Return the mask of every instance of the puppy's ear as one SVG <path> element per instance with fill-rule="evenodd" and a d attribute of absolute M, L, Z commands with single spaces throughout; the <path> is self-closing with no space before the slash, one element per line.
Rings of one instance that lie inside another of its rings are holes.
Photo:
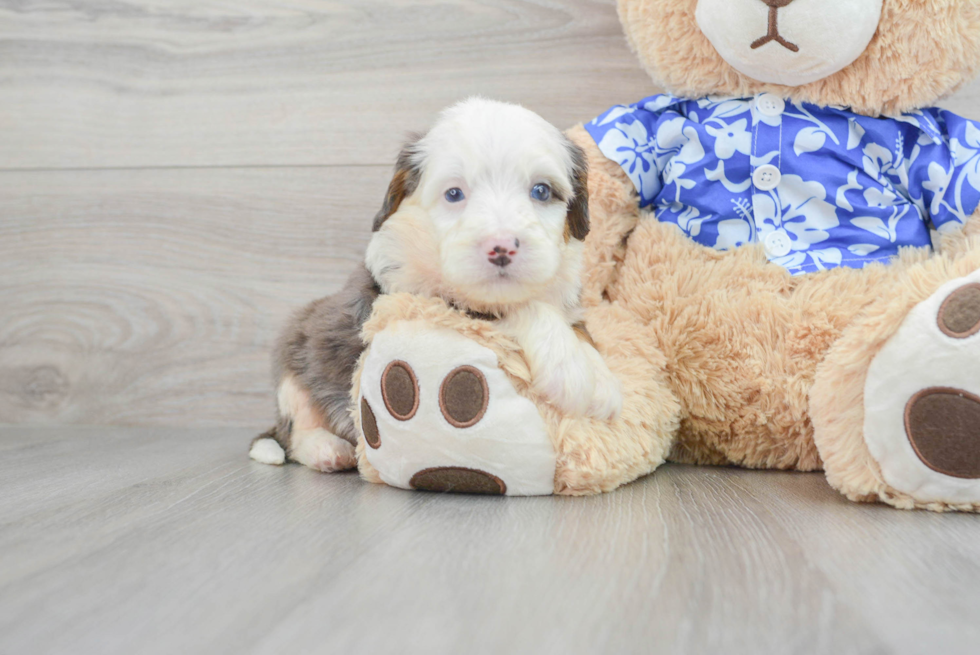
<path fill-rule="evenodd" d="M 417 188 L 421 175 L 421 167 L 412 160 L 418 151 L 418 142 L 421 137 L 415 134 L 403 147 L 397 160 L 394 174 L 389 184 L 382 209 L 375 216 L 372 231 L 377 232 L 386 220 L 397 211 L 404 198 L 411 195 Z"/>
<path fill-rule="evenodd" d="M 578 240 L 584 240 L 590 229 L 590 224 L 588 198 L 588 170 L 587 161 L 584 151 L 575 144 L 568 142 L 568 147 L 571 154 L 572 164 L 570 175 L 572 186 L 572 196 L 569 201 L 566 219 L 566 233 Z"/>

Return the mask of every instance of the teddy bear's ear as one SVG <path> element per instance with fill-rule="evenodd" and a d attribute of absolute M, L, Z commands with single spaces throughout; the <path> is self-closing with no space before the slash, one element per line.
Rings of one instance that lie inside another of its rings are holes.
<path fill-rule="evenodd" d="M 418 143 L 421 137 L 420 135 L 413 135 L 403 147 L 397 160 L 394 174 L 389 184 L 382 208 L 375 216 L 372 231 L 377 232 L 388 218 L 397 211 L 404 198 L 412 194 L 418 186 L 422 171 L 421 166 L 418 162 Z"/>
<path fill-rule="evenodd" d="M 568 202 L 565 231 L 566 235 L 579 240 L 584 240 L 590 229 L 590 223 L 588 199 L 588 169 L 586 156 L 582 149 L 569 141 L 567 145 L 571 155 L 571 161 L 570 178 L 572 186 L 572 195 Z"/>

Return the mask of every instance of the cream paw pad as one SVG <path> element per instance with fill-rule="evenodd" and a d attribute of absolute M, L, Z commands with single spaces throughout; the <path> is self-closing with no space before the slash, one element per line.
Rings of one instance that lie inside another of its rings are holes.
<path fill-rule="evenodd" d="M 489 349 L 452 330 L 414 321 L 396 321 L 374 336 L 362 366 L 357 404 L 365 457 L 385 484 L 406 489 L 523 496 L 554 494 L 556 455 L 545 423 L 533 402 L 519 394 L 498 364 L 496 355 Z"/>
<path fill-rule="evenodd" d="M 911 311 L 898 331 L 882 348 L 869 369 L 865 390 L 865 440 L 889 485 L 923 502 L 980 503 L 980 337 L 980 270 L 966 277 L 950 281 Z"/>

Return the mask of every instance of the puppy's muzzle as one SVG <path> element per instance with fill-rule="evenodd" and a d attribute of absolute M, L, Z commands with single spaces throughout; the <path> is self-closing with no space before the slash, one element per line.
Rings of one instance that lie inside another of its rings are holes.
<path fill-rule="evenodd" d="M 488 257 L 488 261 L 502 269 L 509 265 L 517 255 L 520 245 L 519 239 L 496 240 L 491 240 L 485 247 Z"/>

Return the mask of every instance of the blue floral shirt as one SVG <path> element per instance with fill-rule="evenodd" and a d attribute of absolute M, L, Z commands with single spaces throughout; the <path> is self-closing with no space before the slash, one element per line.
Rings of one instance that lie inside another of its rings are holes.
<path fill-rule="evenodd" d="M 843 108 L 788 102 L 768 93 L 755 98 L 686 100 L 665 95 L 652 96 L 633 105 L 615 106 L 585 126 L 604 155 L 620 164 L 638 189 L 641 207 L 650 207 L 659 221 L 675 224 L 697 243 L 722 250 L 749 243 L 763 242 L 768 259 L 796 274 L 843 266 L 861 268 L 869 262 L 890 260 L 902 246 L 931 246 L 930 227 L 944 232 L 962 226 L 980 203 L 980 125 L 937 107 L 889 118 L 869 118 Z"/>

